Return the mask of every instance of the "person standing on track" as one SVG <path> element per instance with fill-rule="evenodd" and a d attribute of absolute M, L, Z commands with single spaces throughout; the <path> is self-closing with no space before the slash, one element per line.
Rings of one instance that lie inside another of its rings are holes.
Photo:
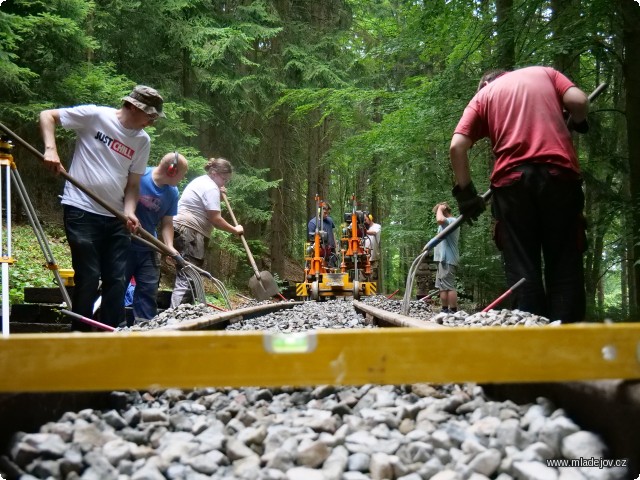
<path fill-rule="evenodd" d="M 460 231 L 457 229 L 450 233 L 439 243 L 435 246 L 433 259 L 437 264 L 437 268 L 435 286 L 439 291 L 440 300 L 443 313 L 453 313 L 457 312 L 458 302 L 455 276 L 459 260 L 459 237 Z M 438 233 L 443 230 L 455 221 L 448 203 L 443 202 L 434 206 L 433 211 L 436 216 L 436 220 L 438 224 Z"/>
<path fill-rule="evenodd" d="M 364 212 L 365 236 L 365 247 L 369 248 L 369 258 L 371 266 L 372 276 L 372 280 L 378 280 L 379 276 L 379 262 L 381 254 L 380 247 L 381 225 L 373 221 L 373 215 L 368 212 Z"/>
<path fill-rule="evenodd" d="M 205 254 L 213 227 L 238 235 L 244 234 L 242 225 L 233 226 L 224 219 L 221 214 L 221 192 L 226 193 L 225 184 L 231 179 L 233 172 L 232 165 L 228 160 L 221 158 L 210 158 L 204 168 L 207 173 L 192 180 L 187 186 L 182 194 L 178 203 L 178 212 L 173 221 L 174 227 L 174 246 L 185 260 L 199 267 L 203 266 Z M 175 308 L 182 303 L 192 302 L 191 287 L 188 277 L 183 271 L 178 271 L 171 299 L 171 308 Z"/>
<path fill-rule="evenodd" d="M 57 173 L 65 171 L 57 151 L 55 131 L 57 125 L 76 131 L 77 139 L 69 173 L 77 181 L 128 218 L 126 225 L 70 182 L 66 182 L 62 199 L 65 230 L 71 252 L 75 279 L 72 303 L 73 312 L 88 318 L 93 317 L 93 307 L 98 296 L 99 285 L 102 280 L 101 322 L 117 328 L 125 319 L 124 298 L 126 289 L 125 270 L 130 242 L 130 233 L 136 230 L 140 224 L 135 212 L 138 199 L 140 179 L 146 168 L 150 150 L 150 136 L 143 130 L 163 116 L 163 99 L 155 89 L 138 84 L 124 99 L 120 109 L 102 106 L 89 105 L 47 110 L 40 112 L 40 127 L 45 149 L 44 162 L 46 168 Z M 83 323 L 72 318 L 72 330 L 91 330 Z"/>
<path fill-rule="evenodd" d="M 160 223 L 160 236 L 164 244 L 177 255 L 178 254 L 173 245 L 174 235 L 173 218 L 177 213 L 179 193 L 177 186 L 187 173 L 188 165 L 186 158 L 175 151 L 165 155 L 157 167 L 148 167 L 140 182 L 140 193 L 136 213 L 142 228 L 157 238 L 157 227 Z M 135 322 L 150 319 L 157 315 L 157 295 L 160 278 L 160 270 L 159 255 L 155 249 L 143 243 L 137 242 L 135 236 L 129 251 L 125 277 L 129 281 L 133 276 L 135 280 L 135 288 L 132 300 L 132 309 Z M 127 324 L 131 323 L 128 318 Z"/>
<path fill-rule="evenodd" d="M 521 310 L 568 322 L 583 321 L 586 308 L 583 265 L 583 255 L 586 248 L 585 221 L 583 216 L 584 198 L 581 173 L 570 130 L 587 133 L 588 96 L 562 74 L 549 67 L 534 66 L 508 72 L 498 70 L 489 72 L 482 77 L 476 94 L 468 104 L 455 130 L 450 147 L 450 159 L 457 184 L 452 192 L 458 203 L 460 211 L 469 221 L 476 220 L 485 208 L 485 202 L 477 193 L 470 176 L 468 152 L 475 142 L 484 137 L 490 138 L 495 160 L 490 180 L 493 194 L 492 211 L 495 221 L 494 240 L 502 253 L 507 281 L 511 286 L 522 278 L 527 280 L 515 293 L 516 307 Z"/>

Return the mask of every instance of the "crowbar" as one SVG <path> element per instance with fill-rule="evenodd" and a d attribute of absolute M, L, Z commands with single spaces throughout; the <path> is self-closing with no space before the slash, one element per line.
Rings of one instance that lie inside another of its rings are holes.
<path fill-rule="evenodd" d="M 511 294 L 515 290 L 527 280 L 525 278 L 521 278 L 518 282 L 511 287 L 504 293 L 484 309 L 482 311 L 484 314 L 500 303 Z"/>

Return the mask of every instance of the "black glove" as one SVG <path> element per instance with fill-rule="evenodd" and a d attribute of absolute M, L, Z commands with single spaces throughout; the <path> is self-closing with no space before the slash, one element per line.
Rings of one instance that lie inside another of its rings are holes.
<path fill-rule="evenodd" d="M 183 257 L 179 254 L 172 257 L 174 260 L 176 264 L 176 267 L 178 270 L 181 269 L 186 266 L 186 262 Z"/>
<path fill-rule="evenodd" d="M 463 215 L 466 222 L 471 225 L 477 220 L 479 216 L 487 208 L 484 200 L 478 193 L 472 181 L 466 187 L 462 189 L 457 185 L 453 188 L 452 193 L 458 204 L 459 211 Z"/>
<path fill-rule="evenodd" d="M 589 125 L 586 119 L 585 119 L 581 122 L 577 122 L 573 121 L 572 117 L 570 117 L 567 123 L 567 126 L 570 131 L 574 131 L 578 133 L 583 134 L 587 133 L 589 130 Z"/>

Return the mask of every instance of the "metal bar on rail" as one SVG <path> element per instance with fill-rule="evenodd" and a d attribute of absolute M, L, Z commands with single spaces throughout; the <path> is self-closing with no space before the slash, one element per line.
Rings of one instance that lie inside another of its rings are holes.
<path fill-rule="evenodd" d="M 380 309 L 359 301 L 353 301 L 353 305 L 356 312 L 360 313 L 364 316 L 367 323 L 385 327 L 386 326 L 414 328 L 447 328 L 442 325 L 432 322 L 411 317 L 401 314 L 387 311 Z"/>
<path fill-rule="evenodd" d="M 167 325 L 159 328 L 155 331 L 174 331 L 205 330 L 217 326 L 222 327 L 230 323 L 235 323 L 244 319 L 248 319 L 267 314 L 275 311 L 292 308 L 305 302 L 298 301 L 296 302 L 286 302 L 270 303 L 221 312 L 216 314 L 208 315 L 195 319 Z"/>

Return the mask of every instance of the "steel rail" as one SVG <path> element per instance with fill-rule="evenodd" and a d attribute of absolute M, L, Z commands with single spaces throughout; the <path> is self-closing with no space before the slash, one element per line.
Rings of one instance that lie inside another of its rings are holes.
<path fill-rule="evenodd" d="M 366 322 L 381 327 L 394 327 L 417 328 L 437 329 L 440 328 L 449 328 L 437 323 L 415 318 L 401 314 L 387 311 L 367 304 L 360 301 L 353 300 L 353 305 L 355 310 L 365 316 Z"/>
<path fill-rule="evenodd" d="M 240 321 L 257 317 L 276 311 L 292 308 L 305 302 L 297 301 L 299 302 L 281 302 L 265 304 L 222 312 L 205 316 L 195 319 L 161 327 L 154 331 L 197 331 L 215 329 L 222 329 L 229 325 Z"/>

